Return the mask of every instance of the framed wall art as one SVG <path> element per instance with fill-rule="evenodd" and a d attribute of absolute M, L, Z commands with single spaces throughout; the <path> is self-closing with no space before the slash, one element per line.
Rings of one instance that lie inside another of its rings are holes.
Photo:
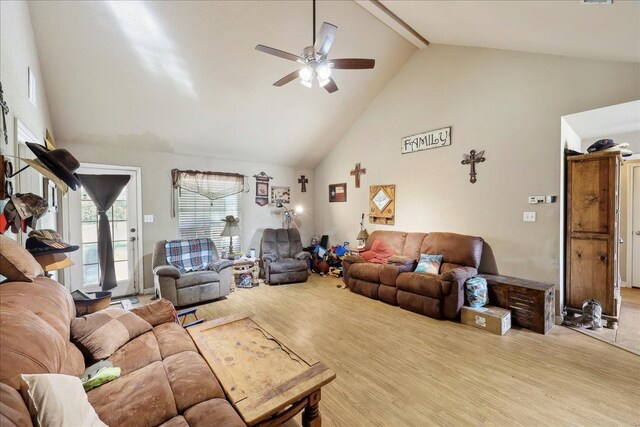
<path fill-rule="evenodd" d="M 261 172 L 253 177 L 256 179 L 256 192 L 255 203 L 260 206 L 264 206 L 268 204 L 269 200 L 269 182 L 272 178 L 264 172 Z"/>
<path fill-rule="evenodd" d="M 290 203 L 290 187 L 280 186 L 271 186 L 271 203 Z"/>
<path fill-rule="evenodd" d="M 347 183 L 340 183 L 338 184 L 329 184 L 329 202 L 347 202 Z"/>
<path fill-rule="evenodd" d="M 394 225 L 395 221 L 395 185 L 375 185 L 370 186 L 369 205 L 369 222 L 373 224 Z"/>

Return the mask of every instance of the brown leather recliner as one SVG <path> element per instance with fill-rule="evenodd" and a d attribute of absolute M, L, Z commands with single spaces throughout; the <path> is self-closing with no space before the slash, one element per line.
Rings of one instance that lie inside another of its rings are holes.
<path fill-rule="evenodd" d="M 306 282 L 309 274 L 308 269 L 308 260 L 311 255 L 307 252 L 304 253 L 299 231 L 295 228 L 285 229 L 268 229 L 264 230 L 261 243 L 260 266 L 263 277 L 268 284 L 275 284 L 299 282 Z"/>
<path fill-rule="evenodd" d="M 379 239 L 393 250 L 397 255 L 389 259 L 387 264 L 378 264 L 370 263 L 360 256 L 347 256 L 344 261 L 344 280 L 351 291 L 435 318 L 445 317 L 452 319 L 457 317 L 464 302 L 464 282 L 477 274 L 483 246 L 483 238 L 450 233 L 435 232 L 431 233 L 408 233 L 397 231 L 373 231 L 366 243 L 365 250 L 369 250 L 375 241 Z M 443 263 L 438 275 L 414 272 L 420 254 L 443 254 Z"/>

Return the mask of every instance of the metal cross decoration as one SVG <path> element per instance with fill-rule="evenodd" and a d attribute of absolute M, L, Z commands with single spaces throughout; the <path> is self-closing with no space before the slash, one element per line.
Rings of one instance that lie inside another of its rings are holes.
<path fill-rule="evenodd" d="M 8 136 L 6 120 L 6 114 L 7 116 L 9 112 L 9 108 L 4 100 L 3 94 L 2 85 L 0 82 L 0 106 L 2 117 L 2 121 L 4 141 L 7 146 L 8 144 Z"/>
<path fill-rule="evenodd" d="M 298 183 L 302 184 L 301 185 L 301 192 L 306 192 L 306 184 L 309 182 L 305 175 L 301 175 L 299 179 L 298 178 Z"/>
<path fill-rule="evenodd" d="M 480 163 L 485 161 L 484 150 L 478 153 L 474 150 L 470 150 L 470 154 L 463 154 L 463 159 L 460 164 L 466 165 L 470 165 L 470 182 L 473 183 L 477 182 L 476 175 L 477 175 L 476 168 L 476 163 Z"/>
<path fill-rule="evenodd" d="M 366 174 L 366 168 L 361 168 L 361 164 L 357 163 L 354 168 L 354 169 L 350 171 L 350 175 L 355 177 L 355 188 L 360 188 L 360 176 Z"/>

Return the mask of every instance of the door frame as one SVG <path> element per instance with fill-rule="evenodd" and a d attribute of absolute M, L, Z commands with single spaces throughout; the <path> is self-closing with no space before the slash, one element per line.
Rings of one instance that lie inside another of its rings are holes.
<path fill-rule="evenodd" d="M 629 242 L 627 246 L 626 275 L 626 280 L 625 281 L 626 287 L 633 287 L 633 222 L 634 184 L 634 173 L 636 172 L 640 174 L 640 162 L 636 162 L 628 164 L 629 169 L 627 173 L 627 209 L 627 229 L 626 242 Z M 634 156 L 629 157 L 630 160 L 640 160 L 640 156 Z"/>
<path fill-rule="evenodd" d="M 136 238 L 136 249 L 137 259 L 134 260 L 136 268 L 133 269 L 135 277 L 136 285 L 135 289 L 138 294 L 142 294 L 144 290 L 144 272 L 143 231 L 142 227 L 143 221 L 142 196 L 141 183 L 142 179 L 140 167 L 98 164 L 92 163 L 81 163 L 81 167 L 96 169 L 116 170 L 135 173 L 137 177 L 136 182 L 136 203 L 138 207 L 136 222 L 137 237 Z M 64 237 L 69 241 L 71 232 L 69 213 L 70 211 L 70 197 L 65 197 L 61 204 L 63 209 L 62 222 L 62 228 Z M 63 278 L 63 284 L 70 289 L 70 285 L 65 282 L 69 273 L 65 273 L 68 275 Z"/>

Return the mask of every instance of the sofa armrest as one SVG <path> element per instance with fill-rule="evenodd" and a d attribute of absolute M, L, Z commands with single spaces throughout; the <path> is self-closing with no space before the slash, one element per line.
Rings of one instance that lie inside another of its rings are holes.
<path fill-rule="evenodd" d="M 174 279 L 178 279 L 182 276 L 181 275 L 180 271 L 174 266 L 170 265 L 164 265 L 154 268 L 153 273 L 158 276 L 167 277 L 169 277 Z"/>
<path fill-rule="evenodd" d="M 299 260 L 306 260 L 310 258 L 311 256 L 311 254 L 307 252 L 303 251 L 299 251 L 301 252 L 296 253 L 294 257 Z"/>
<path fill-rule="evenodd" d="M 350 264 L 367 262 L 365 258 L 359 255 L 348 255 L 343 258 L 343 261 Z"/>
<path fill-rule="evenodd" d="M 210 270 L 215 270 L 213 271 L 219 272 L 226 268 L 230 267 L 233 265 L 233 261 L 225 259 L 220 259 L 222 260 L 213 261 L 209 267 Z"/>
<path fill-rule="evenodd" d="M 274 262 L 278 259 L 276 255 L 274 254 L 268 253 L 266 253 L 262 255 L 262 260 L 268 262 Z"/>
<path fill-rule="evenodd" d="M 452 269 L 446 272 L 441 275 L 442 280 L 449 281 L 454 281 L 463 283 L 470 278 L 475 276 L 478 272 L 476 268 L 470 267 L 460 267 Z"/>
<path fill-rule="evenodd" d="M 165 299 L 160 299 L 152 303 L 144 306 L 133 308 L 131 311 L 146 321 L 153 326 L 169 322 L 175 322 L 176 318 L 176 311 L 171 302 Z"/>

